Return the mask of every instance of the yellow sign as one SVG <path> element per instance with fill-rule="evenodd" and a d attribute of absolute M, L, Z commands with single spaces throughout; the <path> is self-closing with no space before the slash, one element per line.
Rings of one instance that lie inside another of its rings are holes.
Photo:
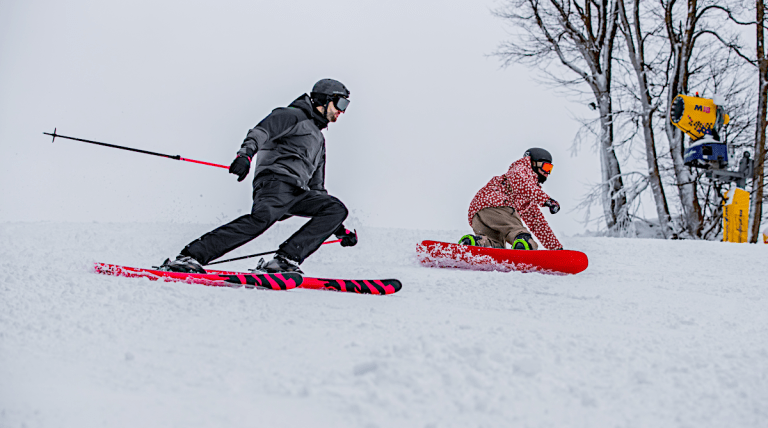
<path fill-rule="evenodd" d="M 723 242 L 729 242 L 746 243 L 748 239 L 749 207 L 750 199 L 750 194 L 746 190 L 739 188 L 733 188 L 727 192 L 723 212 Z"/>

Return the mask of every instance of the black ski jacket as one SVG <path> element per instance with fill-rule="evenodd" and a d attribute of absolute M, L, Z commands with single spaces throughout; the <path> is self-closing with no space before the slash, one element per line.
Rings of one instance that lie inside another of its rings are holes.
<path fill-rule="evenodd" d="M 324 187 L 325 153 L 325 141 L 321 130 L 327 126 L 328 120 L 312 107 L 309 95 L 303 94 L 287 107 L 276 108 L 254 128 L 249 131 L 237 154 L 252 157 L 258 153 L 254 170 L 254 186 L 259 175 L 268 171 L 280 175 L 285 181 L 305 190 L 315 190 L 327 193 Z"/>

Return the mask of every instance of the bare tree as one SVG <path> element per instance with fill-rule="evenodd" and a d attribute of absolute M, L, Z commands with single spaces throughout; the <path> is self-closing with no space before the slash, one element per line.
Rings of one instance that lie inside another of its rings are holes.
<path fill-rule="evenodd" d="M 631 222 L 639 220 L 639 195 L 647 189 L 651 190 L 662 235 L 666 237 L 687 237 L 699 239 L 716 239 L 721 231 L 722 205 L 721 183 L 711 180 L 705 172 L 684 165 L 684 134 L 668 121 L 672 100 L 679 94 L 689 94 L 689 87 L 706 96 L 725 95 L 738 118 L 721 135 L 732 150 L 745 145 L 751 122 L 742 111 L 752 103 L 740 68 L 751 61 L 741 52 L 736 35 L 729 33 L 732 23 L 744 24 L 735 19 L 729 0 L 660 0 L 653 2 L 632 0 L 506 0 L 503 7 L 495 11 L 495 15 L 509 21 L 516 34 L 496 52 L 506 64 L 524 62 L 541 67 L 552 84 L 591 98 L 589 106 L 600 114 L 593 120 L 584 120 L 575 144 L 586 137 L 597 139 L 601 161 L 602 181 L 599 188 L 589 194 L 579 206 L 589 212 L 590 204 L 600 202 L 607 226 L 613 231 L 629 231 Z M 645 171 L 623 171 L 635 155 L 634 141 L 643 141 Z M 622 32 L 625 49 L 615 44 L 618 31 Z M 666 134 L 666 142 L 657 138 L 659 132 Z M 615 77 L 613 71 L 615 66 L 621 67 Z M 668 193 L 669 185 L 677 190 Z M 764 199 L 755 195 L 755 202 Z M 561 66 L 546 68 L 554 63 Z"/>
<path fill-rule="evenodd" d="M 495 15 L 509 22 L 518 34 L 510 40 L 502 44 L 496 54 L 503 59 L 505 65 L 520 61 L 542 66 L 557 61 L 576 76 L 573 80 L 561 78 L 551 71 L 545 70 L 550 80 L 563 87 L 570 88 L 586 83 L 594 100 L 595 109 L 599 112 L 599 151 L 602 171 L 601 200 L 608 229 L 622 228 L 630 220 L 627 210 L 627 202 L 620 165 L 614 149 L 614 120 L 611 90 L 614 46 L 618 25 L 618 15 L 617 0 L 507 0 L 502 8 L 495 11 Z"/>
<path fill-rule="evenodd" d="M 749 60 L 741 54 L 736 36 L 727 34 L 728 30 L 722 23 L 729 21 L 725 17 L 732 17 L 732 11 L 718 0 L 688 0 L 683 4 L 678 4 L 677 0 L 658 0 L 664 11 L 664 20 L 670 52 L 667 70 L 667 119 L 672 105 L 672 100 L 679 94 L 688 94 L 692 76 L 699 74 L 701 83 L 716 76 L 705 72 L 713 60 L 723 55 L 722 49 Z M 665 126 L 682 214 L 683 224 L 688 235 L 694 238 L 704 238 L 707 230 L 711 230 L 708 224 L 715 220 L 711 216 L 706 223 L 700 199 L 702 193 L 700 188 L 701 174 L 684 165 L 684 134 L 665 119 Z M 718 73 L 729 71 L 721 68 Z M 736 67 L 734 62 L 728 63 Z"/>
<path fill-rule="evenodd" d="M 696 38 L 696 27 L 699 21 L 697 0 L 689 0 L 684 25 L 677 27 L 674 13 L 676 0 L 662 1 L 665 12 L 665 21 L 670 49 L 670 61 L 668 69 L 667 118 L 671 108 L 673 99 L 679 94 L 688 94 L 688 81 L 690 74 L 689 65 Z M 696 184 L 689 169 L 685 167 L 683 156 L 684 151 L 683 146 L 684 134 L 667 120 L 665 126 L 670 147 L 683 215 L 683 220 L 687 231 L 693 236 L 697 236 L 700 232 L 702 219 L 700 206 L 696 197 Z"/>
<path fill-rule="evenodd" d="M 658 104 L 651 93 L 648 75 L 651 71 L 645 56 L 647 37 L 657 32 L 659 26 L 647 33 L 643 31 L 641 19 L 641 0 L 636 0 L 629 2 L 618 0 L 619 13 L 621 24 L 621 28 L 627 48 L 627 54 L 635 74 L 637 91 L 636 98 L 640 105 L 639 117 L 642 134 L 645 144 L 645 152 L 648 169 L 647 179 L 650 183 L 661 230 L 662 235 L 666 238 L 674 236 L 669 209 L 658 164 L 653 119 L 658 109 Z M 627 13 L 626 3 L 629 3 L 631 15 Z"/>
<path fill-rule="evenodd" d="M 750 213 L 749 217 L 751 222 L 749 233 L 749 242 L 756 243 L 760 234 L 760 229 L 766 195 L 764 191 L 765 182 L 766 140 L 766 120 L 768 97 L 768 60 L 765 55 L 765 7 L 764 0 L 755 0 L 755 22 L 743 22 L 736 18 L 737 13 L 727 5 L 713 5 L 708 8 L 727 14 L 729 21 L 742 26 L 755 25 L 756 29 L 756 53 L 755 58 L 751 59 L 741 52 L 741 48 L 733 42 L 727 42 L 715 32 L 711 33 L 729 49 L 750 65 L 755 66 L 758 90 L 756 96 L 751 93 L 749 99 L 737 105 L 738 114 L 746 118 L 749 114 L 744 107 L 755 105 L 756 109 L 754 120 L 747 120 L 735 129 L 735 136 L 729 146 L 740 149 L 751 148 L 754 154 L 754 168 L 752 177 Z M 754 128 L 754 138 L 748 136 L 746 130 Z"/>

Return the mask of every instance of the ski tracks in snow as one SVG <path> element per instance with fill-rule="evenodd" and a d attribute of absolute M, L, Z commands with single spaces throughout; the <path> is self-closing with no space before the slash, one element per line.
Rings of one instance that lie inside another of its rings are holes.
<path fill-rule="evenodd" d="M 422 231 L 360 228 L 361 242 L 356 248 L 323 247 L 301 267 L 317 277 L 396 277 L 403 281 L 403 291 L 391 296 L 367 296 L 308 290 L 282 292 L 218 288 L 96 275 L 89 271 L 94 261 L 140 266 L 158 264 L 211 225 L 3 223 L 0 232 L 0 426 L 176 426 L 495 427 L 499 426 L 640 427 L 763 427 L 768 423 L 768 360 L 767 247 L 706 242 L 597 238 L 565 238 L 564 245 L 589 254 L 589 269 L 572 276 L 434 269 L 418 266 L 414 245 L 426 238 L 453 242 L 463 231 Z M 292 232 L 291 227 L 279 224 L 264 236 L 233 253 L 232 257 L 274 248 Z M 245 271 L 256 263 L 246 260 L 227 267 Z"/>

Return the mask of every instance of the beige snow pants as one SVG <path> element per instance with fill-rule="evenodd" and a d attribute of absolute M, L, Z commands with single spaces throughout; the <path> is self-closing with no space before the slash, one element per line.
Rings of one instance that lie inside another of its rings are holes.
<path fill-rule="evenodd" d="M 512 244 L 516 236 L 521 233 L 526 233 L 530 234 L 530 232 L 524 225 L 520 217 L 512 207 L 489 207 L 481 210 L 472 217 L 472 226 L 473 230 L 476 234 L 485 236 L 487 240 L 483 239 L 479 240 L 478 245 L 497 248 L 505 248 L 505 241 Z M 538 249 L 537 243 L 531 239 L 531 246 L 532 250 Z"/>

